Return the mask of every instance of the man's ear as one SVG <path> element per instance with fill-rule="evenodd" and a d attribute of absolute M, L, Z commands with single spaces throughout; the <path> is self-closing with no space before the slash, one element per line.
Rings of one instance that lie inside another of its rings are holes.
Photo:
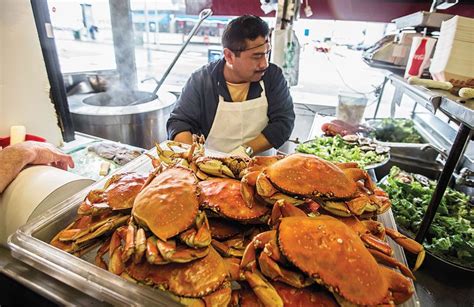
<path fill-rule="evenodd" d="M 233 65 L 234 60 L 235 56 L 235 55 L 230 49 L 226 48 L 224 48 L 223 53 L 224 53 L 224 57 L 227 63 L 231 65 Z"/>

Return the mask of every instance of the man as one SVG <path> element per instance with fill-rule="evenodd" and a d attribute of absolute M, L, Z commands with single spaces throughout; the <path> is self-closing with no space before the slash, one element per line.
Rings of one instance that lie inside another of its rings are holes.
<path fill-rule="evenodd" d="M 69 167 L 74 167 L 74 163 L 71 156 L 65 154 L 51 144 L 31 141 L 27 141 L 12 145 L 0 150 L 0 195 L 4 190 L 15 178 L 25 166 L 29 164 L 34 165 L 51 165 L 65 170 Z"/>
<path fill-rule="evenodd" d="M 273 147 L 278 148 L 289 138 L 293 128 L 295 116 L 292 102 L 287 83 L 280 68 L 267 61 L 271 50 L 268 25 L 258 16 L 245 15 L 232 20 L 227 26 L 222 37 L 224 58 L 208 64 L 193 73 L 187 82 L 175 106 L 167 123 L 168 138 L 177 141 L 192 144 L 192 134 L 203 134 L 206 138 L 206 146 L 211 149 L 232 154 L 246 154 L 261 153 Z"/>

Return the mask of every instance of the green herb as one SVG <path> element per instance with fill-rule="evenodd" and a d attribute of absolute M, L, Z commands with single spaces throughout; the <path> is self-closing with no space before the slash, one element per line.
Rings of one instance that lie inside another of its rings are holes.
<path fill-rule="evenodd" d="M 471 225 L 473 220 L 474 212 L 473 206 L 469 202 L 470 196 L 458 191 L 452 189 L 448 187 L 443 197 L 434 219 L 431 225 L 424 243 L 425 248 L 431 252 L 441 257 L 464 266 L 470 267 L 474 267 L 474 229 Z M 401 170 L 397 167 L 393 166 L 387 179 L 381 186 L 389 195 L 392 202 L 392 209 L 398 225 L 402 228 L 413 234 L 417 233 L 436 185 L 436 181 L 429 181 L 428 187 L 415 180 L 414 176 Z"/>
<path fill-rule="evenodd" d="M 299 144 L 295 150 L 302 153 L 312 154 L 332 162 L 357 162 L 359 166 L 363 168 L 367 166 L 380 163 L 388 158 L 388 154 L 378 154 L 374 151 L 363 151 L 358 144 L 349 143 L 343 140 L 341 136 L 338 135 L 333 137 L 321 137 L 306 143 Z"/>
<path fill-rule="evenodd" d="M 370 137 L 374 138 L 380 141 L 387 142 L 416 143 L 423 143 L 425 142 L 422 137 L 417 131 L 412 120 L 404 119 L 400 119 L 384 118 L 379 124 L 374 127 L 375 129 L 370 133 Z"/>

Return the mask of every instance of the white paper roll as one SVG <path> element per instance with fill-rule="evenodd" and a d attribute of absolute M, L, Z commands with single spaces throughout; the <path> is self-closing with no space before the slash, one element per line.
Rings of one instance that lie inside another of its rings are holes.
<path fill-rule="evenodd" d="M 8 236 L 30 219 L 39 215 L 53 206 L 73 195 L 94 182 L 92 179 L 87 179 L 75 174 L 50 166 L 33 166 L 24 169 L 6 189 L 0 196 L 0 244 L 6 246 Z"/>

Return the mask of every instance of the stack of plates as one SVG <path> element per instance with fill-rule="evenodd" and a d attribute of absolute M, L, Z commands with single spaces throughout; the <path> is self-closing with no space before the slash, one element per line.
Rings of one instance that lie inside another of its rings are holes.
<path fill-rule="evenodd" d="M 474 48 L 474 19 L 458 16 L 443 22 L 441 26 L 441 32 L 437 44 L 430 68 L 430 72 L 434 80 L 455 82 L 464 81 L 474 78 L 474 57 L 472 51 Z"/>

